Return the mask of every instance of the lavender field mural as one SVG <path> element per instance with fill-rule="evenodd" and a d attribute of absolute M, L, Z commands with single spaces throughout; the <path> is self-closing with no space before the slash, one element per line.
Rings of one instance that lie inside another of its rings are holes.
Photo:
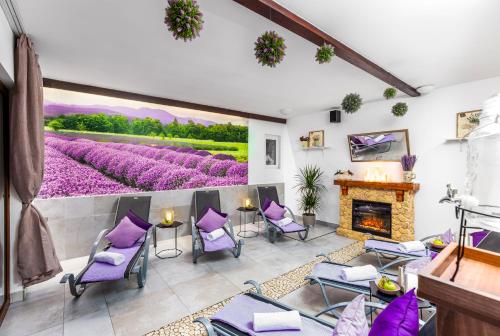
<path fill-rule="evenodd" d="M 45 198 L 90 195 L 115 194 L 145 191 L 154 191 L 248 184 L 248 133 L 247 120 L 242 118 L 113 98 L 45 88 L 45 122 L 46 126 L 45 149 L 46 154 L 44 180 L 38 197 Z"/>

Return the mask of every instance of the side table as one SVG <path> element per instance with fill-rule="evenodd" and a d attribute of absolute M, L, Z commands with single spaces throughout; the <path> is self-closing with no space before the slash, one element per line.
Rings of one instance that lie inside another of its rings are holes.
<path fill-rule="evenodd" d="M 252 238 L 258 236 L 259 232 L 258 231 L 248 230 L 246 229 L 247 221 L 247 214 L 249 213 L 253 213 L 253 222 L 251 223 L 255 224 L 255 216 L 258 210 L 258 209 L 254 207 L 252 208 L 240 207 L 236 209 L 238 210 L 240 215 L 239 218 L 240 219 L 238 236 L 244 238 Z"/>
<path fill-rule="evenodd" d="M 371 281 L 369 282 L 370 286 L 371 296 L 376 298 L 387 303 L 390 303 L 398 297 L 404 295 L 403 291 L 401 291 L 396 295 L 392 296 L 381 292 L 378 289 L 378 287 L 375 281 Z M 433 305 L 428 301 L 424 299 L 418 298 L 417 297 L 418 308 L 420 311 L 423 309 L 433 308 Z"/>
<path fill-rule="evenodd" d="M 178 227 L 180 227 L 184 223 L 179 221 L 174 221 L 173 223 L 169 225 L 161 223 L 154 226 L 153 235 L 153 241 L 155 253 L 155 256 L 161 259 L 174 258 L 175 258 L 182 254 L 183 251 L 177 248 L 177 241 Z M 157 229 L 174 229 L 175 233 L 174 237 L 175 247 L 172 249 L 173 248 L 168 249 L 164 249 L 157 252 Z M 175 253 L 173 255 L 161 256 L 161 254 L 167 252 L 167 253 L 171 252 L 172 251 Z"/>

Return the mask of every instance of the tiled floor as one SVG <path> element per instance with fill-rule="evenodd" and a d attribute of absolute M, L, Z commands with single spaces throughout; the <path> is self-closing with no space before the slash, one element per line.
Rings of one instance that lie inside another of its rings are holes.
<path fill-rule="evenodd" d="M 207 306 L 214 304 L 245 289 L 243 281 L 252 279 L 262 282 L 277 276 L 312 260 L 319 253 L 337 250 L 350 244 L 352 240 L 330 233 L 332 228 L 317 225 L 311 233 L 312 240 L 305 242 L 283 238 L 271 245 L 263 236 L 245 239 L 242 254 L 237 260 L 227 253 L 201 257 L 195 266 L 191 261 L 191 237 L 183 237 L 179 239 L 179 247 L 185 251 L 179 258 L 162 260 L 157 258 L 151 252 L 147 283 L 144 288 L 138 290 L 136 281 L 122 281 L 91 285 L 79 299 L 75 299 L 71 296 L 67 287 L 58 283 L 60 277 L 28 289 L 25 301 L 12 304 L 0 331 L 0 335 L 38 335 L 69 335 L 73 336 L 86 335 L 142 335 Z M 320 299 L 317 292 L 315 296 L 308 295 L 306 289 L 295 292 L 284 298 L 300 307 L 309 302 L 309 310 L 322 303 L 316 302 L 310 298 Z M 86 262 L 86 257 L 63 262 L 64 272 L 79 272 Z M 169 248 L 173 241 L 159 242 L 159 248 Z"/>

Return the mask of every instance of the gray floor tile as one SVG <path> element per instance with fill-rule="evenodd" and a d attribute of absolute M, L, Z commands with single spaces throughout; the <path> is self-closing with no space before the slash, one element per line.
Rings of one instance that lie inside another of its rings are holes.
<path fill-rule="evenodd" d="M 64 322 L 64 335 L 69 336 L 85 336 L 90 335 L 109 336 L 113 336 L 114 332 L 110 317 L 107 308 L 105 308 L 89 314 L 82 315 L 77 318 Z"/>

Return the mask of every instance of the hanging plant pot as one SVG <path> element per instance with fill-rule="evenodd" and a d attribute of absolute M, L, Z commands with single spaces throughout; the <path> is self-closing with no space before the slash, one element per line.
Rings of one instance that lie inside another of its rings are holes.
<path fill-rule="evenodd" d="M 282 61 L 285 55 L 286 46 L 283 38 L 273 31 L 268 31 L 270 32 L 266 32 L 259 37 L 255 43 L 254 52 L 255 50 L 255 56 L 258 62 L 264 66 L 274 67 Z"/>
<path fill-rule="evenodd" d="M 347 95 L 346 95 L 343 100 L 341 105 L 343 110 L 347 113 L 354 113 L 358 111 L 361 107 L 362 103 L 362 99 L 360 95 L 356 93 L 352 93 Z"/>
<path fill-rule="evenodd" d="M 392 114 L 395 116 L 399 117 L 404 116 L 407 112 L 408 111 L 408 107 L 406 103 L 400 102 L 399 102 L 392 107 Z"/>
<path fill-rule="evenodd" d="M 391 87 L 389 87 L 384 91 L 383 96 L 387 99 L 391 99 L 395 97 L 396 97 L 397 91 L 395 88 Z"/>
<path fill-rule="evenodd" d="M 330 63 L 334 55 L 334 47 L 326 43 L 317 49 L 316 56 L 315 55 L 316 60 L 319 64 Z"/>
<path fill-rule="evenodd" d="M 198 36 L 203 27 L 203 15 L 200 11 L 198 4 L 195 0 L 168 0 L 168 6 L 166 9 L 165 23 L 168 27 L 169 31 L 171 31 L 175 39 L 182 39 L 185 41 L 192 40 Z"/>

